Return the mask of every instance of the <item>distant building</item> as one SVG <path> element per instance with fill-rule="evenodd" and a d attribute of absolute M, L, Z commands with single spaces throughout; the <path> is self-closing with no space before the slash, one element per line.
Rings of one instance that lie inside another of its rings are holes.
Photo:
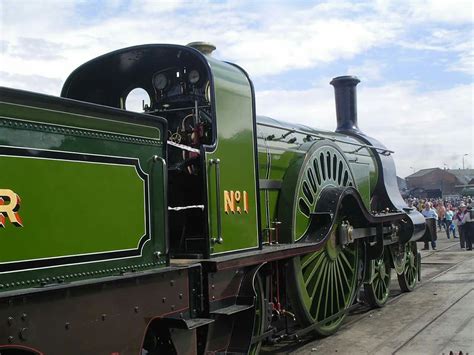
<path fill-rule="evenodd" d="M 439 197 L 447 195 L 464 194 L 467 190 L 465 188 L 474 187 L 474 169 L 450 169 L 431 168 L 420 170 L 405 178 L 408 190 L 409 190 L 411 195 L 421 197 Z"/>
<path fill-rule="evenodd" d="M 458 179 L 459 183 L 456 187 L 460 194 L 464 196 L 474 196 L 474 169 L 460 169 L 456 170 L 447 170 L 454 174 Z"/>

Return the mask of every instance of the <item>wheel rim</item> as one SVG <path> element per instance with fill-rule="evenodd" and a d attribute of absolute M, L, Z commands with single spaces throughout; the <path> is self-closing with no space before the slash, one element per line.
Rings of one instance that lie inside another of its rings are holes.
<path fill-rule="evenodd" d="M 348 308 L 352 303 L 356 294 L 358 284 L 360 265 L 360 250 L 358 242 L 343 248 L 337 244 L 337 228 L 340 223 L 336 223 L 323 248 L 317 252 L 294 258 L 290 264 L 296 280 L 296 289 L 289 292 L 293 296 L 292 303 L 297 314 L 304 324 L 318 323 Z M 305 161 L 297 182 L 291 234 L 293 242 L 297 242 L 306 235 L 312 218 L 317 218 L 311 214 L 316 212 L 317 203 L 323 189 L 327 187 L 355 186 L 354 180 L 347 162 L 337 147 L 330 145 L 324 145 L 315 149 Z M 343 321 L 345 313 L 332 320 L 321 324 L 315 328 L 316 332 L 322 335 L 327 335 L 333 333 Z"/>
<path fill-rule="evenodd" d="M 384 305 L 387 301 L 389 296 L 391 276 L 391 269 L 389 257 L 389 253 L 386 251 L 384 251 L 383 255 L 375 260 L 374 259 L 371 263 L 372 274 L 370 283 L 364 285 L 364 289 L 367 294 L 369 302 L 374 306 L 380 307 Z"/>

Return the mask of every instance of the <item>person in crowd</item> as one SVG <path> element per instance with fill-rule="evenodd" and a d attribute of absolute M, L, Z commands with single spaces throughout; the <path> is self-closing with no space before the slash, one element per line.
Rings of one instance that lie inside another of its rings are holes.
<path fill-rule="evenodd" d="M 459 232 L 460 246 L 462 250 L 465 250 L 466 243 L 465 242 L 465 223 L 464 216 L 467 212 L 466 205 L 463 203 L 461 203 L 456 213 L 453 218 L 453 222 L 455 223 L 457 227 Z"/>
<path fill-rule="evenodd" d="M 472 208 L 472 206 L 467 206 L 462 220 L 464 228 L 464 235 L 466 250 L 472 251 L 472 245 L 474 241 L 474 218 Z"/>
<path fill-rule="evenodd" d="M 445 226 L 447 237 L 447 239 L 450 239 L 450 233 L 452 230 L 453 238 L 456 238 L 456 234 L 453 222 L 454 213 L 452 210 L 452 205 L 450 204 L 447 205 L 445 216 Z"/>
<path fill-rule="evenodd" d="M 423 250 L 429 250 L 429 243 L 431 243 L 432 250 L 436 250 L 437 231 L 436 224 L 438 217 L 436 211 L 432 206 L 431 202 L 425 202 L 424 208 L 421 212 L 425 218 L 427 228 L 426 228 L 424 236 L 423 235 L 424 246 Z"/>
<path fill-rule="evenodd" d="M 445 225 L 445 221 L 446 223 L 445 217 L 446 209 L 442 200 L 439 200 L 437 203 L 436 209 L 438 217 L 438 222 L 437 220 L 438 227 L 438 231 L 440 231 L 443 229 L 441 228 L 446 228 Z"/>
<path fill-rule="evenodd" d="M 421 211 L 423 210 L 425 202 L 423 199 L 421 199 L 418 204 L 418 211 L 422 212 Z"/>

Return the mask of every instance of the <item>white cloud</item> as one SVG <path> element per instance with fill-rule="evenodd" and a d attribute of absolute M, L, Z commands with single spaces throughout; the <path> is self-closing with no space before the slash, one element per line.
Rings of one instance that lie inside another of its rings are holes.
<path fill-rule="evenodd" d="M 38 75 L 29 75 L 13 74 L 2 71 L 0 71 L 0 82 L 4 86 L 24 90 L 38 92 L 53 95 L 59 95 L 59 91 L 62 84 L 62 80 L 58 78 L 54 78 L 46 77 Z"/>
<path fill-rule="evenodd" d="M 471 80 L 473 78 L 474 74 L 474 49 L 469 50 L 471 51 L 466 51 L 458 55 L 458 59 L 453 63 L 452 63 L 448 66 L 448 70 L 462 72 L 471 76 Z"/>
<path fill-rule="evenodd" d="M 226 3 L 174 1 L 133 0 L 129 2 L 118 0 L 108 0 L 96 10 L 100 21 L 89 20 L 85 26 L 76 16 L 77 9 L 88 2 L 50 0 L 42 2 L 30 0 L 21 1 L 1 0 L 5 9 L 2 20 L 2 31 L 7 42 L 2 42 L 2 54 L 0 61 L 12 73 L 33 75 L 35 69 L 41 70 L 42 75 L 53 75 L 46 67 L 58 69 L 55 75 L 64 77 L 80 63 L 113 49 L 137 44 L 167 42 L 184 44 L 196 40 L 208 40 L 218 45 L 217 56 L 240 64 L 254 77 L 279 74 L 294 69 L 312 68 L 342 59 L 352 58 L 373 48 L 396 43 L 416 49 L 445 50 L 456 51 L 461 58 L 453 70 L 465 70 L 468 59 L 465 32 L 448 31 L 442 28 L 434 28 L 432 35 L 418 41 L 408 40 L 404 35 L 409 29 L 411 23 L 420 21 L 422 17 L 418 13 L 422 6 L 427 6 L 429 14 L 423 17 L 427 20 L 434 18 L 441 5 L 435 1 L 413 2 L 403 5 L 398 2 L 366 2 L 330 1 L 298 8 L 288 3 L 263 3 L 230 1 Z M 37 50 L 31 50 L 31 65 L 15 61 L 19 48 L 23 48 L 25 60 L 28 53 L 24 41 L 20 38 L 28 38 L 30 43 L 44 41 L 45 46 L 36 46 Z M 41 63 L 37 58 L 60 54 L 64 58 Z M 368 76 L 378 75 L 375 67 Z M 52 53 L 53 45 L 57 47 L 57 53 Z M 20 22 L 18 18 L 29 19 Z"/>
<path fill-rule="evenodd" d="M 473 17 L 473 4 L 471 0 L 412 0 L 407 2 L 403 1 L 404 5 L 409 9 L 408 11 L 416 21 L 422 22 L 420 21 L 440 22 L 456 24 L 464 23 L 468 24 L 472 23 Z"/>
<path fill-rule="evenodd" d="M 376 81 L 383 79 L 383 74 L 388 64 L 379 61 L 373 60 L 364 60 L 361 64 L 356 66 L 352 65 L 348 67 L 346 74 L 349 75 L 356 75 L 363 81 L 371 82 Z"/>
<path fill-rule="evenodd" d="M 16 49 L 24 47 L 21 37 L 28 38 L 30 42 L 45 40 L 58 46 L 58 51 L 66 60 L 49 60 L 47 64 L 52 67 L 72 69 L 72 64 L 79 64 L 78 58 L 83 60 L 120 47 L 144 43 L 171 42 L 184 44 L 196 40 L 212 41 L 218 45 L 218 56 L 239 63 L 253 76 L 273 75 L 296 68 L 310 68 L 342 58 L 350 58 L 368 49 L 393 39 L 399 26 L 373 16 L 354 19 L 328 15 L 337 13 L 340 8 L 354 11 L 358 8 L 342 2 L 336 5 L 322 4 L 303 10 L 291 8 L 287 5 L 268 6 L 256 13 L 248 10 L 237 2 L 224 4 L 209 3 L 204 6 L 198 2 L 167 1 L 133 0 L 130 8 L 121 15 L 108 18 L 102 14 L 106 11 L 115 11 L 123 3 L 107 2 L 108 6 L 100 11 L 102 21 L 81 26 L 79 21 L 74 18 L 74 2 L 45 1 L 40 3 L 33 1 L 25 8 L 17 2 L 7 2 L 8 14 L 4 14 L 5 37 L 9 45 L 2 53 L 1 61 L 8 65 L 10 72 L 24 73 L 25 63 L 15 64 Z M 31 52 L 31 57 L 46 56 L 49 52 L 48 45 Z M 26 23 L 15 21 L 18 17 L 32 19 Z M 36 61 L 30 68 L 45 69 Z M 49 14 L 42 15 L 46 6 Z M 13 15 L 17 8 L 20 15 Z"/>
<path fill-rule="evenodd" d="M 255 76 L 275 74 L 293 69 L 310 68 L 342 58 L 350 58 L 364 51 L 389 40 L 394 36 L 395 29 L 374 21 L 361 22 L 344 19 L 314 19 L 310 17 L 302 18 L 296 17 L 289 22 L 285 23 L 276 22 L 264 30 L 249 31 L 241 35 L 239 41 L 228 45 L 222 52 L 224 56 L 233 58 L 244 66 L 249 72 Z"/>

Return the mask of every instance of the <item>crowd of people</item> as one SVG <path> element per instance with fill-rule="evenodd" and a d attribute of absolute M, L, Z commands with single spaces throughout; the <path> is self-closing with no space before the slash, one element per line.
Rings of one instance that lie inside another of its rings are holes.
<path fill-rule="evenodd" d="M 461 250 L 472 250 L 472 246 L 474 242 L 474 219 L 473 202 L 470 197 L 462 197 L 454 199 L 425 199 L 409 198 L 406 203 L 411 207 L 417 208 L 424 216 L 427 224 L 427 230 L 423 238 L 424 244 L 424 249 L 428 251 L 430 243 L 433 250 L 436 250 L 437 232 L 445 231 L 447 239 L 454 238 L 459 238 Z"/>

